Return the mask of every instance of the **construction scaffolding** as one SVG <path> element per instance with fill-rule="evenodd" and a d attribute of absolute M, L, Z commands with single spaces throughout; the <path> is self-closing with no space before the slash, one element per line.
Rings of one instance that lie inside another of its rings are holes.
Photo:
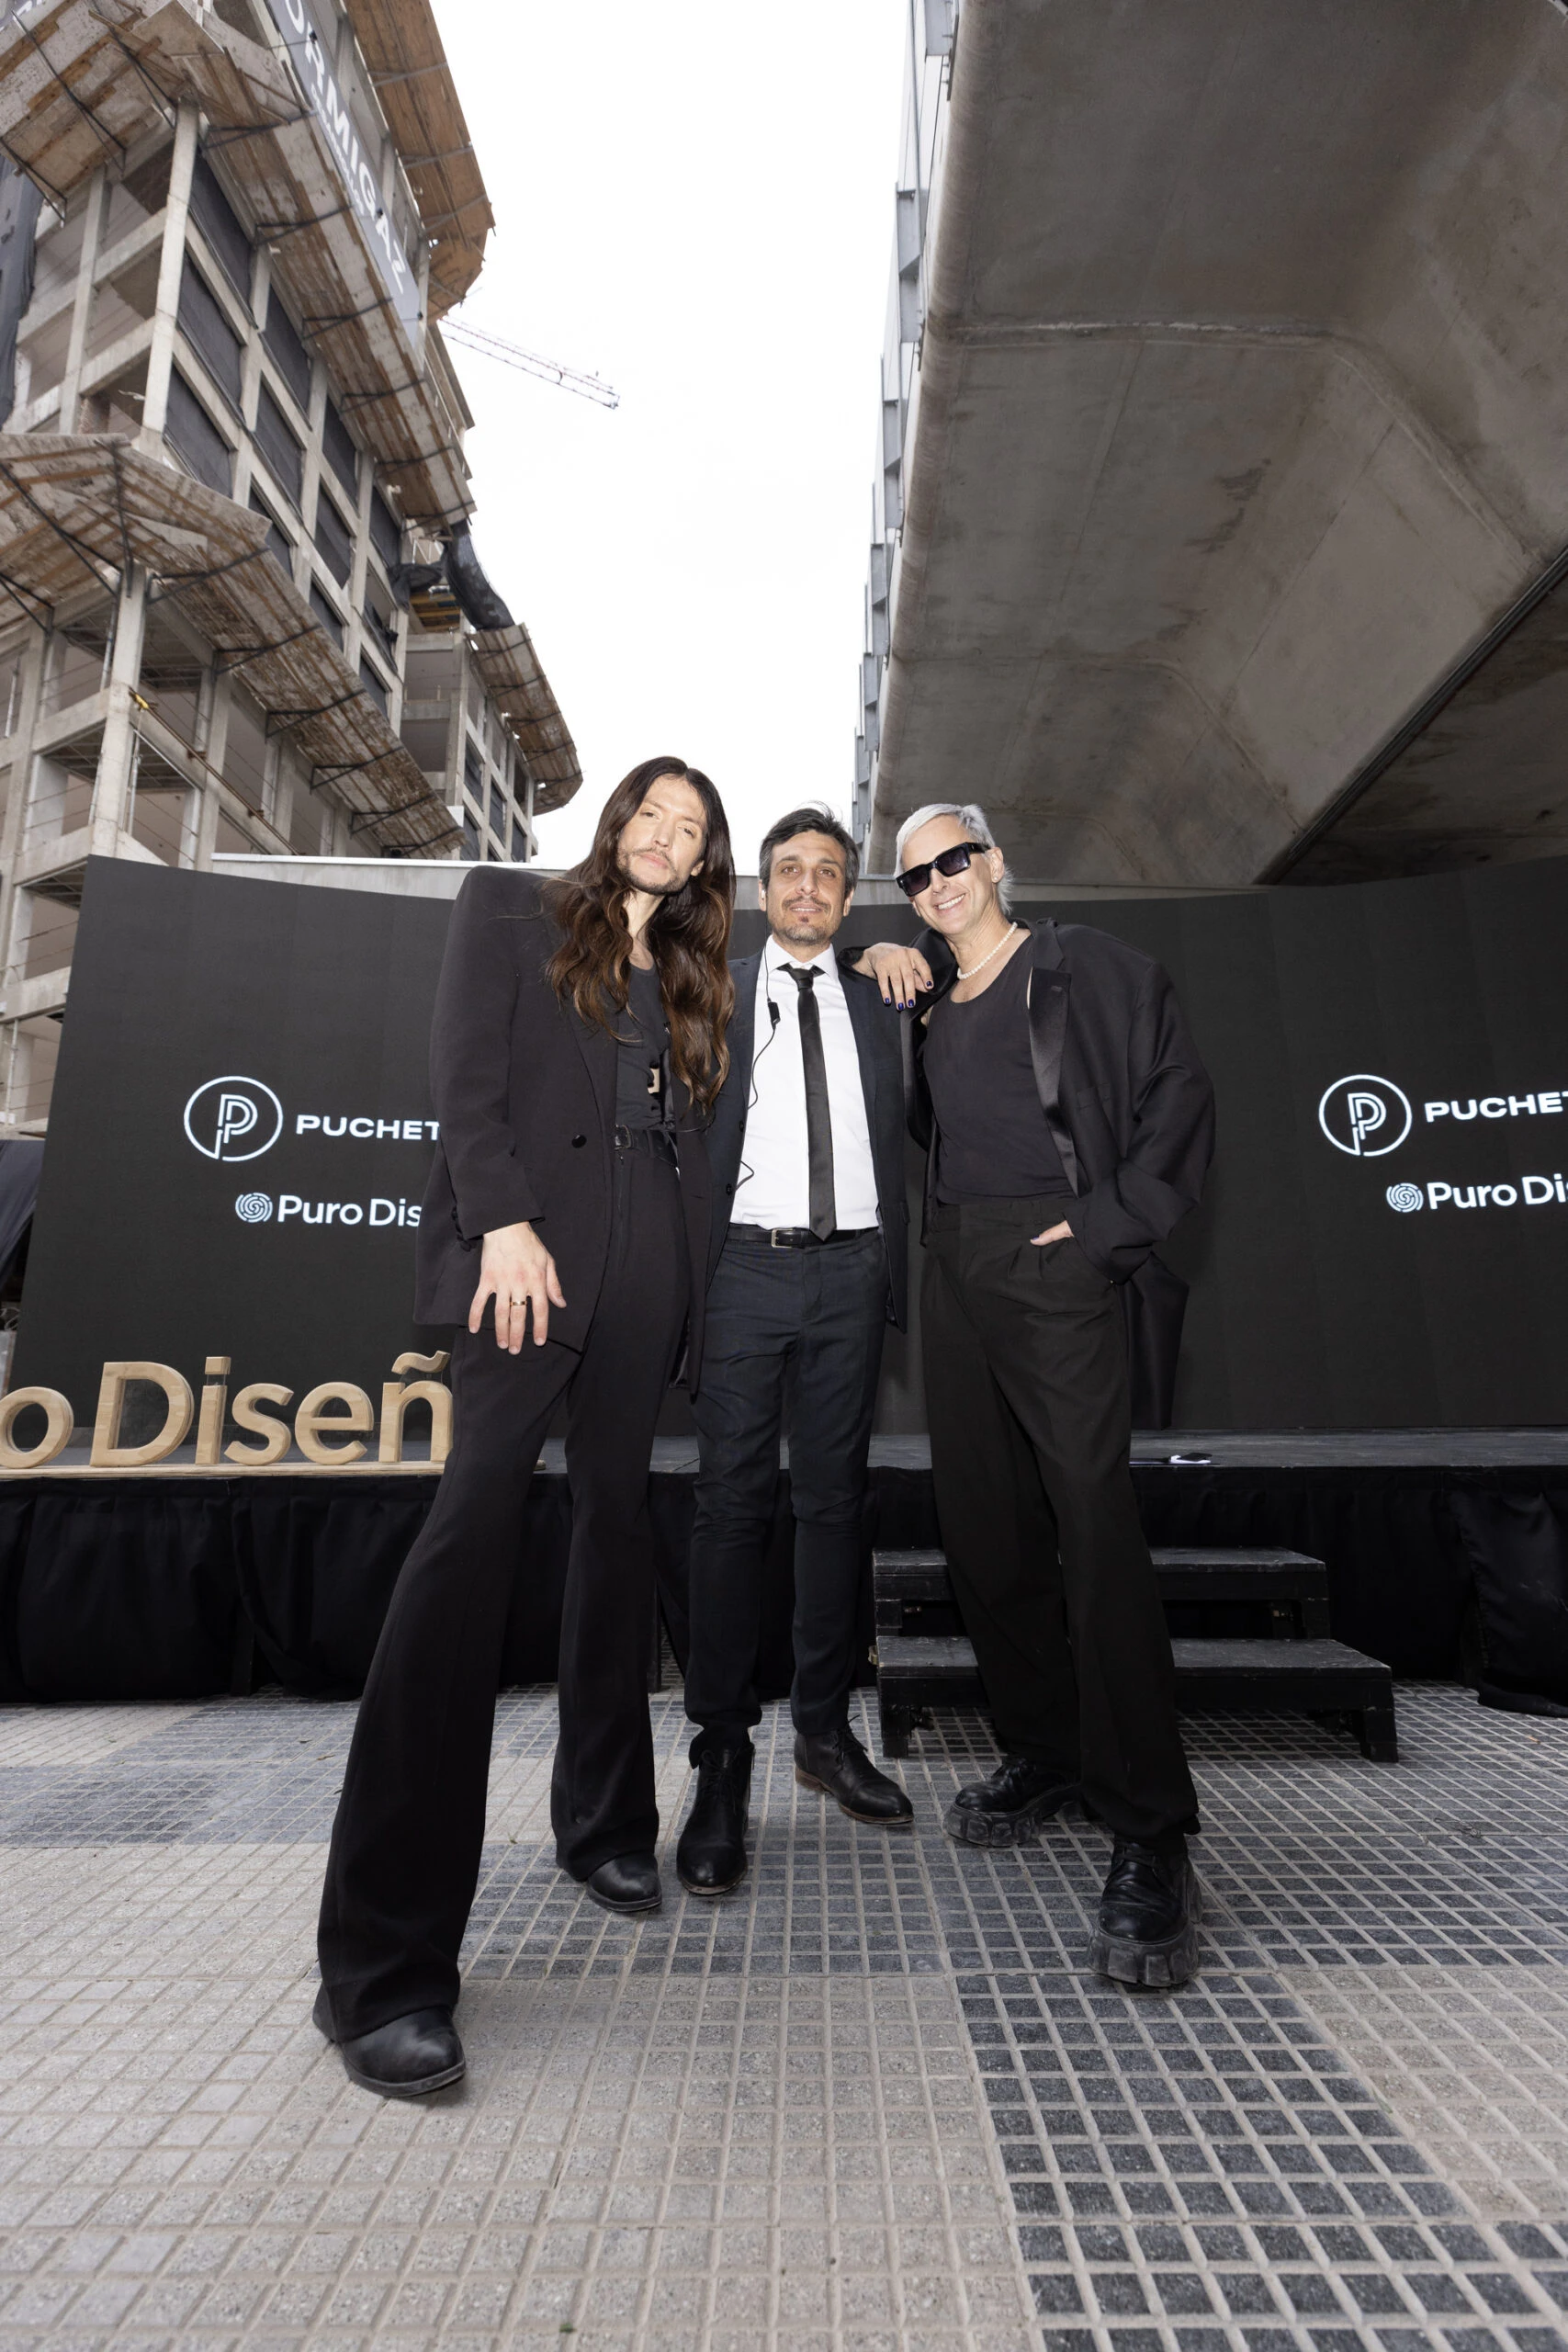
<path fill-rule="evenodd" d="M 562 804 L 581 781 L 574 747 L 525 628 L 469 628 L 502 610 L 471 561 L 465 400 L 435 323 L 478 276 L 493 218 L 427 0 L 313 0 L 310 12 L 270 0 L 35 0 L 0 22 L 0 1136 L 42 1128 L 86 860 L 96 854 L 205 865 L 216 853 L 528 858 L 536 812 Z M 446 587 L 447 540 L 456 533 L 466 562 Z M 6 355 L 14 353 L 14 397 L 5 416 Z"/>

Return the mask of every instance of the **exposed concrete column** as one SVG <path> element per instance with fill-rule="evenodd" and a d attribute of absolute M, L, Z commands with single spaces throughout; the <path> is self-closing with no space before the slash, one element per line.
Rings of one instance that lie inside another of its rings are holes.
<path fill-rule="evenodd" d="M 0 971 L 0 1016 L 8 1012 L 15 1001 L 14 985 L 23 944 L 18 934 L 31 914 L 26 894 L 13 880 L 23 852 L 33 766 L 31 745 L 40 697 L 49 639 L 40 627 L 23 658 L 22 690 L 17 723 L 13 740 L 12 779 L 0 841 L 0 935 L 6 945 Z M 4 1051 L 5 1099 L 7 1117 L 15 1099 L 11 1075 L 28 1063 L 30 1050 L 14 1023 L 7 1026 Z"/>
<path fill-rule="evenodd" d="M 20 674 L 21 685 L 17 723 L 10 743 L 12 779 L 0 833 L 0 891 L 9 894 L 17 865 L 24 853 L 33 759 L 31 746 L 41 695 L 49 642 L 49 634 L 40 623 L 23 646 Z"/>
<path fill-rule="evenodd" d="M 196 832 L 192 862 L 198 871 L 210 870 L 221 809 L 221 797 L 216 779 L 210 778 L 199 795 Z"/>
<path fill-rule="evenodd" d="M 261 372 L 262 339 L 260 322 L 266 317 L 270 283 L 270 258 L 265 244 L 257 244 L 254 259 L 250 315 L 243 347 L 240 402 L 242 419 L 247 428 L 233 457 L 231 493 L 237 504 L 248 505 L 254 469 L 254 445 L 251 436 L 256 414 Z"/>
<path fill-rule="evenodd" d="M 350 660 L 357 665 L 365 630 L 364 615 L 367 598 L 370 502 L 374 485 L 374 464 L 367 452 L 361 452 L 350 578 L 345 592 L 349 607 L 349 622 L 344 649 Z"/>
<path fill-rule="evenodd" d="M 64 435 L 76 431 L 76 411 L 93 303 L 94 285 L 106 209 L 107 169 L 101 164 L 92 175 L 87 192 L 83 243 L 79 260 L 65 370 L 62 390 L 59 430 Z"/>
<path fill-rule="evenodd" d="M 298 777 L 298 763 L 287 756 L 282 743 L 273 747 L 271 775 L 271 822 L 275 831 L 286 843 L 291 842 L 295 793 L 305 788 Z"/>
<path fill-rule="evenodd" d="M 198 112 L 194 101 L 181 101 L 178 112 L 162 245 L 152 336 L 150 348 L 142 424 L 137 446 L 156 456 L 166 417 L 179 295 L 184 266 L 191 187 L 197 145 Z"/>
<path fill-rule="evenodd" d="M 418 292 L 418 311 L 413 364 L 416 371 L 423 374 L 425 365 L 429 322 L 429 288 L 431 245 L 429 238 L 422 233 L 419 240 L 416 270 Z"/>
<path fill-rule="evenodd" d="M 123 574 L 116 607 L 114 641 L 107 695 L 107 708 L 95 788 L 89 842 L 90 854 L 111 855 L 118 854 L 119 833 L 130 826 L 136 741 L 130 696 L 138 685 L 142 656 L 147 582 L 144 567 L 132 563 Z"/>

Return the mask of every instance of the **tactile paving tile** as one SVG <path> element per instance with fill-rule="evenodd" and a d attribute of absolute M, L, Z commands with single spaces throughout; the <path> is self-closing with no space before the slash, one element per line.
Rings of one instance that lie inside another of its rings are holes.
<path fill-rule="evenodd" d="M 1481 1713 L 1469 1694 L 1434 1688 L 1401 1690 L 1402 1767 L 1367 1765 L 1335 1731 L 1269 1719 L 1201 1718 L 1187 1725 L 1206 1826 L 1194 1849 L 1207 1894 L 1204 1969 L 1176 1995 L 1125 1994 L 1082 1973 L 1081 1961 L 1108 1842 L 1073 1819 L 1054 1823 L 1037 1849 L 951 1849 L 942 1925 L 1016 2201 L 1021 2240 L 1049 2352 L 1085 2352 L 1095 2340 L 1139 2352 L 1174 2342 L 1186 2352 L 1312 2344 L 1328 2352 L 1373 2342 L 1395 2352 L 1447 2343 L 1454 2352 L 1562 2352 L 1563 2229 L 1487 2223 L 1358 2075 L 1296 1993 L 1322 1985 L 1325 2015 L 1340 1976 L 1398 1978 L 1406 1971 L 1537 1967 L 1568 1997 L 1568 1856 L 1562 1827 L 1568 1737 Z M 973 1724 L 939 1717 L 927 1747 L 961 1743 L 968 1772 Z M 1558 2174 L 1556 2214 L 1568 2217 L 1568 2176 Z M 1450 2090 L 1461 2116 L 1470 2087 L 1459 2071 Z M 1290 1984 L 1269 1963 L 1289 1954 Z"/>

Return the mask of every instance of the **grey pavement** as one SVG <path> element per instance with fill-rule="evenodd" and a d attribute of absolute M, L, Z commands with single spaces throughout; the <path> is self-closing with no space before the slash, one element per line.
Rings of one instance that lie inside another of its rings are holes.
<path fill-rule="evenodd" d="M 903 1771 L 918 1818 L 902 1838 L 857 1827 L 792 1781 L 786 1722 L 771 1710 L 761 1735 L 750 1890 L 716 1905 L 680 1897 L 638 1924 L 609 1919 L 553 1870 L 547 1822 L 553 1694 L 506 1692 L 498 1710 L 487 1849 L 459 2018 L 471 2060 L 467 2083 L 421 2105 L 387 2105 L 354 2089 L 310 2025 L 314 1905 L 353 1707 L 267 1695 L 188 1706 L 12 1708 L 0 1724 L 0 2351 L 556 2346 L 966 2352 L 1568 2352 L 1559 2324 L 1568 2288 L 1568 1725 L 1486 1713 L 1450 1686 L 1401 1686 L 1402 1764 L 1371 1765 L 1330 1725 L 1213 1717 L 1188 1724 L 1207 1829 L 1197 1850 L 1208 1906 L 1202 1975 L 1176 1996 L 1118 1993 L 1082 1968 L 1107 1838 L 1077 1818 L 1017 1853 L 953 1848 L 939 1826 L 951 1789 L 992 1757 L 978 1718 L 940 1717 Z M 679 1694 L 652 1700 L 665 1816 L 672 1833 L 689 1784 Z"/>

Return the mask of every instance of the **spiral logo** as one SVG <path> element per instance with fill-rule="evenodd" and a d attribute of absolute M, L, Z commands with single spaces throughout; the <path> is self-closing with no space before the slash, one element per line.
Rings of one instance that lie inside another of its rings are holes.
<path fill-rule="evenodd" d="M 270 1196 L 262 1192 L 250 1192 L 240 1194 L 235 1202 L 235 1213 L 242 1221 L 254 1225 L 267 1221 L 273 1215 L 273 1204 Z"/>
<path fill-rule="evenodd" d="M 1413 1183 L 1402 1182 L 1388 1186 L 1385 1196 L 1390 1207 L 1398 1213 L 1405 1214 L 1420 1210 L 1424 1205 L 1424 1198 L 1421 1189 Z"/>

